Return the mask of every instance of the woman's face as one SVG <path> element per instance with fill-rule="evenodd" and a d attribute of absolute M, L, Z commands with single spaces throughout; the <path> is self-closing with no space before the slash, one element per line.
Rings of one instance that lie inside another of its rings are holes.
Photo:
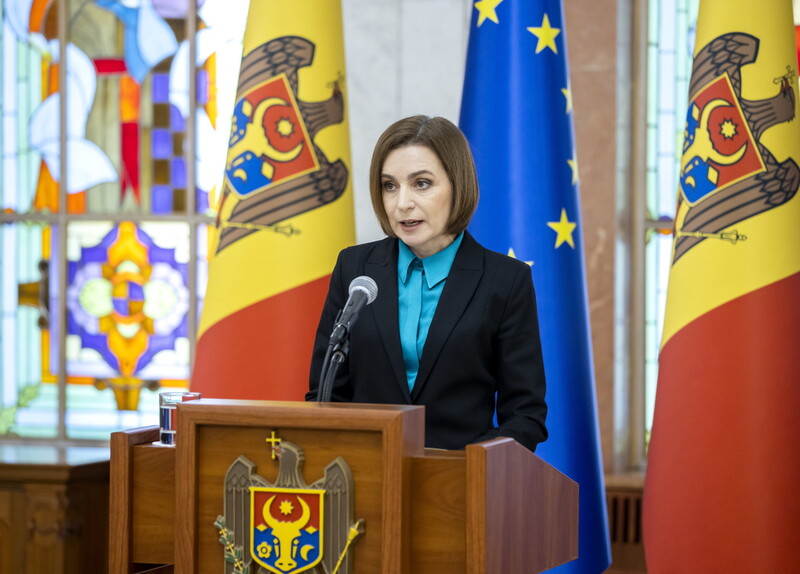
<path fill-rule="evenodd" d="M 452 208 L 453 195 L 452 186 L 443 165 L 436 154 L 427 146 L 411 145 L 392 150 L 386 157 L 381 173 L 381 184 L 383 204 L 392 230 L 418 257 L 424 258 L 442 250 L 453 241 L 454 235 L 445 232 Z"/>

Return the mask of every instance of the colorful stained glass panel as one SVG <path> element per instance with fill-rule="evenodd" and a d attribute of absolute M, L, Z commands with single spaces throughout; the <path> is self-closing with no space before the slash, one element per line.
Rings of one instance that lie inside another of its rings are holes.
<path fill-rule="evenodd" d="M 0 101 L 0 111 L 2 118 L 0 125 L 0 145 L 2 149 L 2 168 L 0 172 L 0 210 L 7 214 L 21 213 L 30 210 L 39 186 L 48 184 L 39 180 L 40 170 L 47 167 L 42 162 L 40 145 L 41 134 L 29 132 L 29 121 L 34 111 L 42 102 L 41 93 L 47 88 L 43 84 L 49 77 L 42 73 L 47 54 L 30 42 L 29 24 L 18 11 L 5 9 L 2 13 L 4 26 L 0 32 L 0 68 L 2 75 L 2 97 Z M 53 137 L 58 138 L 58 121 L 51 128 Z"/>
<path fill-rule="evenodd" d="M 188 226 L 180 223 L 153 223 L 137 226 L 128 221 L 117 225 L 98 223 L 74 223 L 69 227 L 67 273 L 67 371 L 69 376 L 119 379 L 186 379 L 188 375 L 189 351 L 187 316 L 189 305 L 188 276 Z"/>
<path fill-rule="evenodd" d="M 48 273 L 46 264 L 41 264 L 44 258 L 41 227 L 31 225 L 8 223 L 0 226 L 0 437 L 16 436 L 25 437 L 55 437 L 57 432 L 57 405 L 42 400 L 43 384 L 41 376 L 43 360 L 40 342 L 42 331 L 49 325 L 48 297 Z"/>
<path fill-rule="evenodd" d="M 7 0 L 0 4 L 0 63 L 2 167 L 0 181 L 0 439 L 10 437 L 107 440 L 109 431 L 156 423 L 158 390 L 185 388 L 191 360 L 191 339 L 200 314 L 207 276 L 207 231 L 214 188 L 223 176 L 248 0 L 156 0 L 130 3 L 117 0 L 69 1 Z M 188 29 L 197 29 L 193 63 L 189 58 Z M 60 38 L 59 17 L 65 16 L 66 36 Z M 194 142 L 186 138 L 189 127 L 194 128 Z M 154 213 L 160 221 L 146 221 Z"/>

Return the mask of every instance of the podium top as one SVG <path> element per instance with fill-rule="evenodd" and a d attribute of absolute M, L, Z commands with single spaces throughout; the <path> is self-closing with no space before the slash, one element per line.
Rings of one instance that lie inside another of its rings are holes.
<path fill-rule="evenodd" d="M 348 428 L 352 430 L 378 430 L 402 419 L 405 425 L 411 425 L 415 433 L 424 433 L 424 406 L 403 405 L 289 401 L 242 400 L 205 398 L 177 404 L 178 411 L 188 414 L 194 419 L 201 418 L 204 424 L 244 426 L 256 425 L 264 422 L 267 417 L 271 424 L 287 427 L 308 426 L 315 428 Z"/>

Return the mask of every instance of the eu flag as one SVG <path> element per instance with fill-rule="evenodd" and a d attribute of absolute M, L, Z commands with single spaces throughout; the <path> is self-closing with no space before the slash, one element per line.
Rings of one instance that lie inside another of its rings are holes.
<path fill-rule="evenodd" d="M 563 12 L 560 0 L 482 0 L 475 2 L 471 25 L 460 123 L 473 148 L 482 197 L 469 231 L 486 247 L 531 263 L 536 291 L 547 385 L 549 439 L 537 447 L 537 455 L 580 484 L 579 558 L 554 570 L 558 572 L 601 573 L 610 565 L 610 551 L 593 372 L 578 191 L 578 171 L 575 152 Z"/>

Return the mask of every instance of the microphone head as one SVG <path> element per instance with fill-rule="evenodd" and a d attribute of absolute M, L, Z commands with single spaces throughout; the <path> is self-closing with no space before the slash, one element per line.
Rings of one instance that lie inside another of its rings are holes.
<path fill-rule="evenodd" d="M 369 276 L 360 276 L 353 279 L 350 284 L 348 291 L 351 296 L 355 290 L 359 290 L 363 292 L 367 295 L 367 304 L 371 304 L 377 297 L 378 289 L 376 282 Z"/>

